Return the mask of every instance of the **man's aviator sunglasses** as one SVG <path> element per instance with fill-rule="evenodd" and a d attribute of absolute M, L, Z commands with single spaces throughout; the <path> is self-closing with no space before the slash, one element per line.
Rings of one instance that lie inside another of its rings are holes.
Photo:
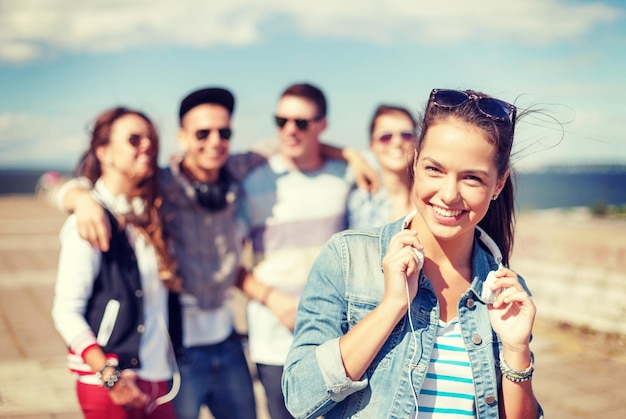
<path fill-rule="evenodd" d="M 508 103 L 498 99 L 481 96 L 472 92 L 440 89 L 434 89 L 431 93 L 429 102 L 439 107 L 450 108 L 458 107 L 471 100 L 475 101 L 479 111 L 486 116 L 492 119 L 500 121 L 508 121 L 514 125 L 516 117 L 516 107 Z"/>
<path fill-rule="evenodd" d="M 275 122 L 278 127 L 282 128 L 286 125 L 289 120 L 293 121 L 298 129 L 305 132 L 308 128 L 310 123 L 315 122 L 320 120 L 322 118 L 304 119 L 295 119 L 282 117 L 278 116 L 274 116 Z"/>
<path fill-rule="evenodd" d="M 214 129 L 200 129 L 195 132 L 196 139 L 200 141 L 205 141 Z M 232 133 L 232 128 L 220 128 L 222 129 L 217 129 L 220 139 L 227 140 L 231 139 Z"/>

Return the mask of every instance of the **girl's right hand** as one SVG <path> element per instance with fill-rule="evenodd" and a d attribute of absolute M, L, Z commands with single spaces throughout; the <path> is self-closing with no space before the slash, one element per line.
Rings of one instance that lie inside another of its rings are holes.
<path fill-rule="evenodd" d="M 140 390 L 136 383 L 136 379 L 137 377 L 135 372 L 131 370 L 122 370 L 120 376 L 118 383 L 110 390 L 110 397 L 115 404 L 124 406 L 129 409 L 134 408 L 142 408 L 148 401 L 148 396 Z"/>
<path fill-rule="evenodd" d="M 109 251 L 109 242 L 111 238 L 111 226 L 105 211 L 100 203 L 99 203 L 87 192 L 83 192 L 77 198 L 74 212 L 77 221 L 78 231 L 81 237 L 86 240 L 95 248 L 103 252 Z"/>
<path fill-rule="evenodd" d="M 418 289 L 419 269 L 420 261 L 414 250 L 423 251 L 423 246 L 416 231 L 405 229 L 394 235 L 390 241 L 387 252 L 383 258 L 383 269 L 385 281 L 385 294 L 383 299 L 391 302 L 403 310 L 408 308 L 409 301 L 412 301 L 416 294 Z M 407 284 L 409 294 L 407 299 Z"/>

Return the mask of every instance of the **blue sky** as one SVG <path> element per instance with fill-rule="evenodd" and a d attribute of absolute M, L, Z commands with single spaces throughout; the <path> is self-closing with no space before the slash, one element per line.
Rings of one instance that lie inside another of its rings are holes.
<path fill-rule="evenodd" d="M 515 165 L 523 171 L 549 164 L 626 164 L 626 99 L 626 7 L 622 1 L 526 0 L 522 1 L 454 0 L 439 2 L 420 0 L 318 0 L 311 2 L 285 0 L 173 1 L 163 0 L 100 0 L 94 3 L 71 0 L 0 0 L 0 168 L 19 167 L 48 168 L 72 168 L 88 143 L 88 126 L 102 110 L 121 104 L 143 110 L 157 123 L 162 141 L 161 162 L 179 149 L 176 138 L 178 104 L 184 95 L 197 88 L 212 85 L 227 86 L 237 95 L 232 150 L 240 150 L 273 136 L 275 131 L 271 118 L 278 95 L 290 83 L 307 81 L 322 87 L 329 101 L 329 127 L 322 138 L 330 144 L 366 148 L 368 120 L 378 103 L 398 104 L 420 112 L 432 87 L 473 88 L 526 108 L 541 110 L 518 123 Z"/>

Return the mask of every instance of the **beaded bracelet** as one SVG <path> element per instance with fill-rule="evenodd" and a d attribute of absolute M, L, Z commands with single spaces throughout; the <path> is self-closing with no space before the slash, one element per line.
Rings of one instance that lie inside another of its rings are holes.
<path fill-rule="evenodd" d="M 531 379 L 534 371 L 534 355 L 531 350 L 530 357 L 530 364 L 525 370 L 521 371 L 516 370 L 510 367 L 504 359 L 502 351 L 500 351 L 500 368 L 503 376 L 509 380 L 518 383 L 526 381 Z"/>

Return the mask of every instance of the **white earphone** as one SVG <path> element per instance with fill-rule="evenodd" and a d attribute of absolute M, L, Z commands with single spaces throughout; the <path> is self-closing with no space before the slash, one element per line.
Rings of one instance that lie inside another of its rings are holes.
<path fill-rule="evenodd" d="M 499 267 L 503 267 L 502 262 L 503 258 L 500 250 L 494 240 L 480 227 L 476 225 L 476 228 L 479 232 L 479 238 L 491 253 Z M 495 271 L 490 271 L 485 280 L 483 286 L 481 297 L 487 304 L 492 304 L 501 290 L 494 292 L 490 289 L 490 285 L 495 281 Z M 418 345 L 416 336 L 410 313 L 411 304 L 408 286 L 408 280 L 406 286 L 407 301 L 408 305 L 407 314 L 412 335 L 415 345 L 415 350 L 408 365 L 412 365 L 416 353 Z M 411 369 L 409 367 L 408 376 L 415 405 L 414 418 L 418 410 L 418 404 L 417 395 L 414 390 L 412 379 Z M 413 249 L 418 259 L 418 273 L 423 268 L 424 260 L 424 252 L 414 248 Z"/>

